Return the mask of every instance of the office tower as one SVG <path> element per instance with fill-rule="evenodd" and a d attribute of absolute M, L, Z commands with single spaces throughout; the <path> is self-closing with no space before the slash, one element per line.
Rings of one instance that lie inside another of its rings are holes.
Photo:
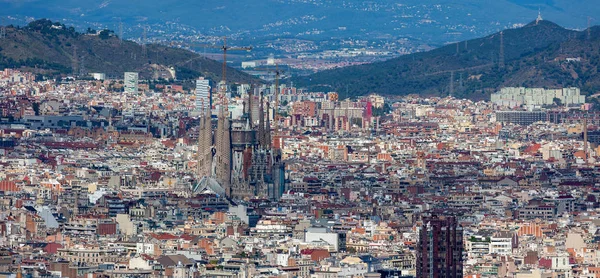
<path fill-rule="evenodd" d="M 454 216 L 440 216 L 434 215 L 432 216 L 423 218 L 423 223 L 419 231 L 419 240 L 416 252 L 417 254 L 417 278 L 456 278 L 463 277 L 463 261 L 462 257 L 463 249 L 463 231 L 461 227 Z"/>
<path fill-rule="evenodd" d="M 205 108 L 210 109 L 212 102 L 211 103 L 210 87 L 209 80 L 202 77 L 200 77 L 196 82 L 196 87 L 195 91 L 196 97 L 196 111 L 203 111 L 204 109 Z"/>
<path fill-rule="evenodd" d="M 130 93 L 137 93 L 138 89 L 138 80 L 139 76 L 137 72 L 125 72 L 124 77 L 124 84 L 125 92 Z"/>

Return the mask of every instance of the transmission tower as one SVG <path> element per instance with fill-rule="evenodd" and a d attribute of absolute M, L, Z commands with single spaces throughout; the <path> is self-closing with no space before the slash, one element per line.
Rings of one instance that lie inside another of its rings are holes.
<path fill-rule="evenodd" d="M 0 29 L 0 39 L 4 39 L 6 36 L 6 28 L 4 19 L 2 19 Z"/>
<path fill-rule="evenodd" d="M 504 45 L 503 32 L 504 31 L 500 32 L 500 45 L 499 62 L 499 68 L 504 68 L 505 64 L 504 49 Z"/>
<path fill-rule="evenodd" d="M 119 23 L 119 42 L 122 43 L 123 39 L 123 24 L 121 20 Z"/>
<path fill-rule="evenodd" d="M 590 40 L 591 40 L 591 21 L 593 19 L 589 16 L 588 15 L 587 26 L 587 39 Z"/>
<path fill-rule="evenodd" d="M 81 59 L 79 67 L 79 74 L 80 78 L 82 76 L 86 76 L 87 74 L 85 66 L 85 56 L 82 56 Z"/>
<path fill-rule="evenodd" d="M 451 98 L 454 94 L 454 71 L 451 71 L 450 84 L 450 90 L 449 95 Z"/>
<path fill-rule="evenodd" d="M 76 45 L 73 45 L 72 63 L 72 72 L 74 76 L 77 72 L 78 64 L 77 47 Z"/>
<path fill-rule="evenodd" d="M 144 26 L 143 29 L 142 45 L 142 58 L 146 58 L 147 54 L 146 44 L 147 42 L 147 26 Z"/>

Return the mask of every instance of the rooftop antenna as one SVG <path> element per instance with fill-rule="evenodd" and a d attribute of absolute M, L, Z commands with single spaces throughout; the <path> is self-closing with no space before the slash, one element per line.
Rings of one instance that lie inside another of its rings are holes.
<path fill-rule="evenodd" d="M 501 31 L 500 34 L 500 46 L 499 63 L 499 68 L 504 68 L 505 64 L 504 49 L 504 44 L 503 31 Z"/>

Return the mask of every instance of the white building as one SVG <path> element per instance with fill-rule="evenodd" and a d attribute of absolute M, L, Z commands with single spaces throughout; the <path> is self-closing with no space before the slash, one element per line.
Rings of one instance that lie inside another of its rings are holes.
<path fill-rule="evenodd" d="M 341 251 L 345 251 L 346 247 L 346 241 L 345 234 L 341 234 L 330 232 L 325 228 L 309 228 L 305 231 L 304 242 L 308 243 L 315 242 L 326 242 L 334 247 L 335 252 Z"/>
<path fill-rule="evenodd" d="M 124 77 L 124 84 L 125 92 L 128 93 L 137 93 L 138 89 L 139 75 L 137 72 L 125 72 Z"/>
<path fill-rule="evenodd" d="M 155 245 L 152 243 L 147 243 L 139 242 L 137 243 L 136 244 L 136 253 L 139 254 L 144 254 L 155 255 L 156 250 L 155 249 Z"/>
<path fill-rule="evenodd" d="M 106 76 L 105 73 L 91 73 L 90 75 L 96 80 L 106 80 Z"/>
<path fill-rule="evenodd" d="M 256 67 L 256 62 L 254 61 L 250 61 L 248 62 L 242 62 L 241 66 L 242 66 L 243 69 L 252 68 Z"/>
<path fill-rule="evenodd" d="M 512 253 L 512 235 L 511 235 L 507 233 L 500 233 L 496 235 L 491 237 L 489 246 L 490 250 L 490 254 L 507 255 L 513 254 Z"/>
<path fill-rule="evenodd" d="M 210 92 L 210 87 L 209 80 L 202 77 L 200 77 L 196 82 L 195 94 L 196 96 L 196 110 L 199 111 L 203 110 L 203 108 L 207 108 L 210 107 L 211 103 Z"/>
<path fill-rule="evenodd" d="M 585 103 L 585 96 L 581 94 L 580 89 L 575 87 L 558 89 L 530 88 L 517 87 L 506 87 L 491 95 L 491 100 L 494 104 L 510 107 L 516 107 L 521 105 L 532 106 L 543 106 L 556 104 L 556 99 L 560 100 L 560 105 L 569 106 L 580 105 Z"/>

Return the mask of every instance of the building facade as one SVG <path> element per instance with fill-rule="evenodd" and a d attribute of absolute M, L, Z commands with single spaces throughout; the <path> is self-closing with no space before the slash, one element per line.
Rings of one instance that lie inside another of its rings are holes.
<path fill-rule="evenodd" d="M 454 278 L 463 277 L 463 230 L 454 216 L 432 216 L 423 218 L 423 224 L 420 229 L 418 246 L 417 247 L 417 278 L 439 278 L 443 277 L 450 278 Z"/>
<path fill-rule="evenodd" d="M 196 97 L 195 101 L 196 105 L 196 110 L 198 111 L 202 111 L 206 108 L 210 108 L 212 104 L 210 92 L 210 87 L 209 80 L 201 77 L 196 81 L 196 86 L 195 91 Z"/>
<path fill-rule="evenodd" d="M 136 72 L 125 72 L 124 75 L 124 89 L 126 93 L 136 93 L 138 90 L 139 74 Z"/>

